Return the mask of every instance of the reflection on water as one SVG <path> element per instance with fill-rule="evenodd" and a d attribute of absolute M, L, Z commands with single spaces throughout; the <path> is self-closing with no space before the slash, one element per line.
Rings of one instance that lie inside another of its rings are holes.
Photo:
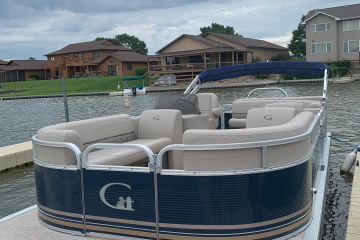
<path fill-rule="evenodd" d="M 0 101 L 0 147 L 30 140 L 39 128 L 64 121 L 63 103 L 61 98 L 51 98 L 47 99 L 36 99 L 9 101 Z M 324 239 L 345 239 L 346 224 L 353 176 L 352 173 L 340 174 L 339 170 L 342 162 L 351 149 L 343 144 L 332 141 L 331 147 L 330 173 L 328 186 L 324 227 Z M 328 94 L 328 130 L 332 131 L 332 135 L 355 145 L 359 145 L 358 127 L 357 125 L 360 121 L 360 112 L 357 105 L 360 101 L 358 90 L 360 82 L 355 82 L 343 85 L 329 85 Z M 68 98 L 70 121 L 124 113 L 131 115 L 139 115 L 143 110 L 152 108 L 160 95 L 173 93 L 171 92 L 151 93 L 145 96 L 129 97 L 130 103 L 130 109 L 125 109 L 124 99 L 120 96 L 114 97 L 95 96 L 81 97 L 72 97 Z M 33 167 L 25 167 L 0 174 L 0 218 L 35 204 L 35 193 Z M 322 95 L 322 84 L 294 84 L 279 86 L 288 92 L 288 96 Z M 211 89 L 219 98 L 220 104 L 231 103 L 234 99 L 246 97 L 251 88 Z M 251 97 L 262 96 L 279 96 L 278 93 L 260 92 Z"/>

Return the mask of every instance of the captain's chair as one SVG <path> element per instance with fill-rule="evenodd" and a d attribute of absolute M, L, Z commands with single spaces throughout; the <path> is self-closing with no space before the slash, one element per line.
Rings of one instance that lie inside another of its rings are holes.
<path fill-rule="evenodd" d="M 209 129 L 217 129 L 219 124 L 219 117 L 221 117 L 223 113 L 222 109 L 220 107 L 219 109 L 218 99 L 216 95 L 212 93 L 199 93 L 198 95 L 197 93 L 199 108 L 202 114 L 208 114 L 209 118 Z"/>

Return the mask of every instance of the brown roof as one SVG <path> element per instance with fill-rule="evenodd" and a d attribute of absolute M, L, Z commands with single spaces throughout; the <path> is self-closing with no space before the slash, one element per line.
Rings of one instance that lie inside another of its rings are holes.
<path fill-rule="evenodd" d="M 232 47 L 219 42 L 199 36 L 186 34 L 183 34 L 177 38 L 169 43 L 162 48 L 160 49 L 155 53 L 159 53 L 160 52 L 178 40 L 183 37 L 187 37 L 197 41 L 201 42 L 210 46 L 209 48 L 234 48 Z"/>
<path fill-rule="evenodd" d="M 11 60 L 11 61 L 7 63 L 3 70 L 7 71 L 16 70 L 39 70 L 39 69 L 43 70 L 44 68 L 44 60 Z M 17 65 L 8 65 L 11 63 L 15 63 Z"/>
<path fill-rule="evenodd" d="M 360 4 L 355 4 L 351 5 L 341 6 L 337 7 L 320 9 L 316 9 L 309 11 L 305 19 L 305 21 L 306 21 L 318 14 L 322 13 L 325 14 L 332 16 L 330 17 L 338 18 L 337 20 L 345 19 L 356 18 L 360 17 Z"/>
<path fill-rule="evenodd" d="M 8 63 L 6 61 L 0 60 L 0 65 L 6 65 Z"/>
<path fill-rule="evenodd" d="M 45 55 L 45 56 L 54 55 L 83 52 L 98 50 L 106 50 L 125 51 L 131 51 L 133 50 L 122 46 L 116 45 L 111 44 L 111 45 L 105 43 L 112 40 L 105 39 L 107 40 L 105 40 L 93 41 L 80 43 L 70 44 L 63 48 Z"/>
<path fill-rule="evenodd" d="M 289 50 L 286 48 L 281 46 L 262 40 L 249 38 L 245 38 L 241 36 L 231 35 L 224 34 L 218 33 L 209 32 L 202 35 L 204 36 L 208 34 L 210 34 L 238 44 L 242 45 L 246 47 L 266 48 L 285 50 Z"/>
<path fill-rule="evenodd" d="M 92 61 L 87 64 L 99 64 L 109 57 L 113 57 L 121 61 L 126 62 L 147 62 L 147 55 L 143 55 L 135 52 L 129 51 L 120 51 L 113 53 L 106 56 Z"/>
<path fill-rule="evenodd" d="M 240 52 L 246 52 L 250 53 L 252 51 L 245 51 L 236 49 L 228 48 L 209 48 L 205 49 L 198 49 L 194 50 L 182 51 L 174 52 L 162 53 L 155 55 L 148 55 L 147 58 L 154 58 L 170 56 L 177 56 L 193 54 L 209 53 L 218 52 L 229 52 L 233 51 Z"/>

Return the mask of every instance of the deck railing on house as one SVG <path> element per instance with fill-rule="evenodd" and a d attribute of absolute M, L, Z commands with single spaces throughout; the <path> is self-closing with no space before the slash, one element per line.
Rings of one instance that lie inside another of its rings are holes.
<path fill-rule="evenodd" d="M 191 81 L 200 73 L 205 70 L 210 69 L 221 67 L 229 66 L 239 64 L 243 64 L 243 61 L 233 62 L 220 62 L 204 63 L 184 63 L 180 64 L 162 65 L 149 65 L 149 74 L 151 81 L 151 85 L 158 81 L 158 79 L 164 76 L 168 76 L 175 75 L 176 77 L 176 81 L 179 82 Z"/>
<path fill-rule="evenodd" d="M 65 61 L 62 59 L 58 60 L 48 60 L 44 62 L 44 68 L 58 67 L 59 66 L 65 64 Z"/>
<path fill-rule="evenodd" d="M 66 61 L 66 65 L 79 64 L 79 65 L 89 63 L 89 62 L 94 60 L 97 58 L 91 57 L 83 57 L 81 58 L 67 58 Z"/>

